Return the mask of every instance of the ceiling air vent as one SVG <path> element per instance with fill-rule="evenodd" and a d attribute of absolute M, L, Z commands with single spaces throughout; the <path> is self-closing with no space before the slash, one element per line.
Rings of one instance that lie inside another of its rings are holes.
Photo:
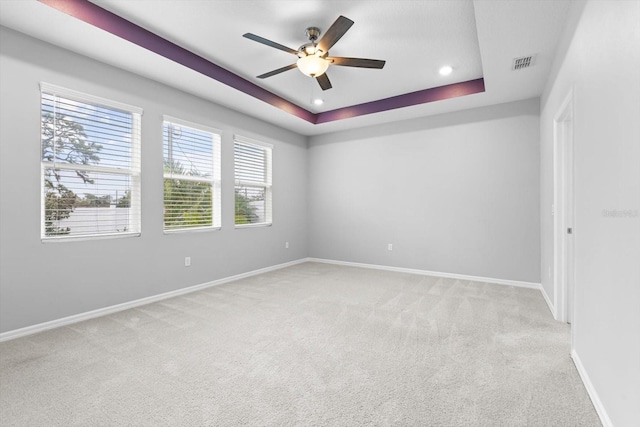
<path fill-rule="evenodd" d="M 518 70 L 522 69 L 527 68 L 533 65 L 535 57 L 534 55 L 530 55 L 532 56 L 528 56 L 516 58 L 513 59 L 512 68 L 512 70 Z"/>

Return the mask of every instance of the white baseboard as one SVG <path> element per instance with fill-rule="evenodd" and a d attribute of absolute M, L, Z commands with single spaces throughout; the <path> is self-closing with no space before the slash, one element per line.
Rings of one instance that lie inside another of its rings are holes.
<path fill-rule="evenodd" d="M 94 310 L 26 327 L 2 333 L 0 333 L 0 342 L 6 341 L 56 328 L 110 314 L 178 296 L 208 288 L 241 279 L 307 262 L 305 258 L 256 270 L 180 289 L 123 303 Z"/>
<path fill-rule="evenodd" d="M 554 319 L 557 320 L 556 312 L 555 307 L 551 300 L 547 294 L 543 286 L 541 284 L 540 289 L 544 299 L 548 306 Z"/>
<path fill-rule="evenodd" d="M 572 349 L 571 356 L 589 396 L 604 427 L 612 427 L 613 425 L 599 397 L 577 353 Z"/>
<path fill-rule="evenodd" d="M 369 264 L 341 261 L 316 258 L 307 258 L 306 261 L 340 265 L 382 270 L 420 275 L 425 275 L 439 277 L 473 281 L 520 287 L 539 290 L 541 289 L 541 284 L 537 283 L 502 279 L 490 278 L 457 274 L 453 273 L 437 272 L 424 270 Z"/>

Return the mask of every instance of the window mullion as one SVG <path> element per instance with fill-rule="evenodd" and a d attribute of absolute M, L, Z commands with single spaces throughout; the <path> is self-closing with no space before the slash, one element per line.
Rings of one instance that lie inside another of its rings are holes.
<path fill-rule="evenodd" d="M 84 165 L 63 163 L 49 162 L 42 162 L 43 166 L 47 168 L 53 169 L 64 170 L 79 170 L 91 172 L 106 173 L 122 175 L 132 175 L 131 169 L 127 169 L 110 167 L 104 166 Z"/>
<path fill-rule="evenodd" d="M 202 177 L 190 175 L 181 175 L 177 174 L 165 173 L 164 176 L 165 179 L 169 179 L 182 180 L 197 182 L 207 182 L 212 184 L 216 181 L 213 178 L 209 177 Z"/>

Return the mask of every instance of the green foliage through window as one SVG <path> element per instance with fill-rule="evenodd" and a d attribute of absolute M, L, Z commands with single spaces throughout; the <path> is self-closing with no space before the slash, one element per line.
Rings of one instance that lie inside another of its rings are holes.
<path fill-rule="evenodd" d="M 235 224 L 249 224 L 257 222 L 258 218 L 258 215 L 256 215 L 256 207 L 251 205 L 251 199 L 245 195 L 242 189 L 236 188 L 235 193 Z"/>
<path fill-rule="evenodd" d="M 200 227 L 211 225 L 212 221 L 212 194 L 211 183 L 206 181 L 196 181 L 188 179 L 172 178 L 164 178 L 164 221 L 165 229 Z M 184 174 L 184 169 L 179 163 L 173 162 L 173 169 L 174 173 L 177 171 L 179 175 Z M 166 164 L 165 171 L 171 170 Z"/>

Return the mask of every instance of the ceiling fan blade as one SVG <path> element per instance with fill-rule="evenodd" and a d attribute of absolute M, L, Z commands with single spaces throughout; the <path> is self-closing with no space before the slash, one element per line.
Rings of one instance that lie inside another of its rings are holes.
<path fill-rule="evenodd" d="M 333 65 L 354 67 L 382 69 L 387 61 L 381 60 L 358 58 L 336 57 L 327 57 L 326 59 L 332 62 Z"/>
<path fill-rule="evenodd" d="M 318 43 L 318 47 L 326 53 L 349 29 L 355 22 L 343 16 L 339 16 L 336 20 L 326 32 L 322 38 Z"/>
<path fill-rule="evenodd" d="M 299 53 L 295 50 L 280 44 L 264 38 L 251 33 L 246 33 L 242 36 L 249 39 L 271 47 L 290 53 L 296 55 Z"/>
<path fill-rule="evenodd" d="M 324 74 L 314 78 L 317 80 L 323 91 L 326 90 L 331 89 L 332 87 L 331 83 L 326 73 L 322 73 Z"/>
<path fill-rule="evenodd" d="M 262 79 L 270 77 L 281 73 L 298 67 L 296 63 L 293 64 L 289 65 L 272 71 L 258 76 L 256 77 Z"/>

